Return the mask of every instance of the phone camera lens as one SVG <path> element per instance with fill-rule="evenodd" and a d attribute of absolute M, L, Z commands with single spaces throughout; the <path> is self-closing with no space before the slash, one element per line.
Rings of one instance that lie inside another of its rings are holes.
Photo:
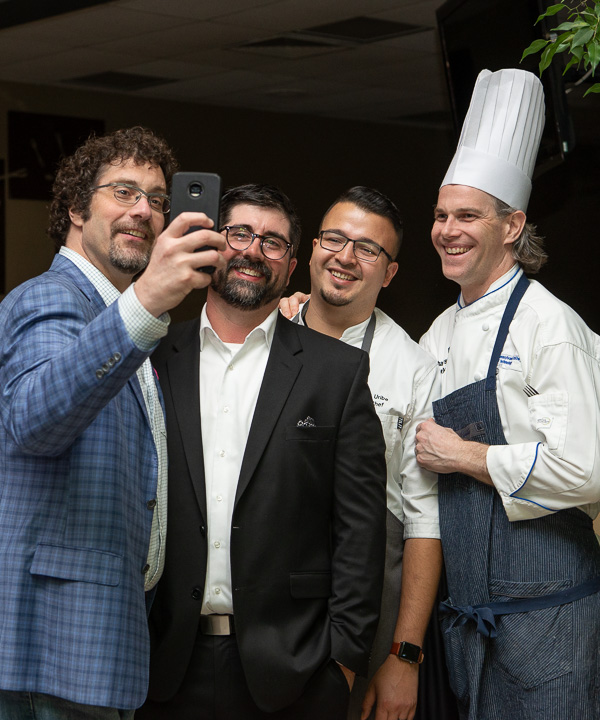
<path fill-rule="evenodd" d="M 189 185 L 189 193 L 193 198 L 197 198 L 202 195 L 204 190 L 202 184 L 198 182 L 194 182 Z"/>

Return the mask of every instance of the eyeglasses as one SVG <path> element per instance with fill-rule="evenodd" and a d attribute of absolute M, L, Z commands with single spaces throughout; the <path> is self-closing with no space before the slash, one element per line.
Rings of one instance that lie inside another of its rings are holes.
<path fill-rule="evenodd" d="M 219 231 L 225 234 L 226 240 L 230 247 L 235 250 L 244 250 L 251 246 L 255 239 L 259 238 L 261 251 L 265 257 L 274 260 L 278 260 L 283 258 L 294 245 L 280 237 L 269 235 L 262 235 L 252 232 L 243 226 L 225 226 Z"/>
<path fill-rule="evenodd" d="M 165 214 L 169 212 L 170 208 L 170 200 L 169 196 L 161 193 L 148 193 L 140 188 L 130 184 L 113 182 L 91 188 L 94 190 L 110 187 L 114 188 L 114 198 L 121 203 L 132 206 L 136 204 L 142 196 L 146 197 L 149 205 L 152 210 Z"/>
<path fill-rule="evenodd" d="M 382 252 L 392 263 L 394 259 L 387 251 L 375 242 L 367 240 L 354 240 L 345 236 L 340 233 L 328 230 L 323 230 L 319 232 L 320 244 L 322 248 L 332 252 L 339 252 L 343 250 L 349 242 L 353 244 L 353 251 L 356 258 L 363 261 L 370 262 L 375 262 Z"/>

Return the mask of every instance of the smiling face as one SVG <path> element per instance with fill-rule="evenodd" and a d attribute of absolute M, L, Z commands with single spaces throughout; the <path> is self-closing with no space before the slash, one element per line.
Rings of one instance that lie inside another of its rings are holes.
<path fill-rule="evenodd" d="M 116 200 L 112 186 L 94 191 L 90 206 L 88 219 L 84 220 L 82 214 L 69 211 L 72 225 L 65 244 L 80 253 L 104 274 L 118 289 L 123 290 L 129 285 L 132 277 L 146 267 L 157 235 L 163 230 L 166 216 L 151 209 L 144 195 L 135 205 L 126 205 Z M 159 167 L 148 164 L 137 164 L 129 160 L 118 165 L 111 165 L 100 172 L 96 185 L 102 185 L 114 182 L 122 182 L 136 186 L 148 193 L 167 193 L 163 172 Z"/>
<path fill-rule="evenodd" d="M 297 261 L 289 252 L 280 260 L 273 260 L 265 257 L 262 252 L 259 238 L 255 238 L 251 245 L 244 250 L 234 250 L 228 244 L 226 250 L 222 253 L 227 263 L 224 270 L 215 272 L 209 294 L 213 292 L 220 296 L 228 305 L 244 310 L 255 310 L 266 307 L 270 310 L 275 308 L 288 283 Z M 249 204 L 240 204 L 232 207 L 225 223 L 230 226 L 243 226 L 253 233 L 280 237 L 290 242 L 290 222 L 284 213 L 278 210 Z"/>
<path fill-rule="evenodd" d="M 313 250 L 310 263 L 311 283 L 311 294 L 319 296 L 327 305 L 340 307 L 352 305 L 352 312 L 358 318 L 371 313 L 374 307 L 381 288 L 388 285 L 398 269 L 398 264 L 389 260 L 382 252 L 374 263 L 358 260 L 354 254 L 352 242 L 348 242 L 342 251 L 334 252 L 323 249 L 317 237 L 313 242 Z M 398 241 L 397 234 L 390 220 L 377 214 L 366 211 L 351 202 L 340 202 L 332 207 L 322 220 L 322 230 L 332 230 L 354 240 L 374 241 L 393 257 L 396 253 Z"/>
<path fill-rule="evenodd" d="M 432 242 L 442 261 L 442 270 L 445 277 L 460 284 L 464 301 L 470 303 L 483 296 L 492 283 L 504 275 L 515 263 L 512 254 L 512 244 L 519 236 L 525 221 L 525 214 L 518 210 L 505 218 L 498 217 L 494 205 L 494 199 L 485 192 L 467 186 L 447 185 L 440 190 L 434 214 L 434 222 L 432 230 Z"/>

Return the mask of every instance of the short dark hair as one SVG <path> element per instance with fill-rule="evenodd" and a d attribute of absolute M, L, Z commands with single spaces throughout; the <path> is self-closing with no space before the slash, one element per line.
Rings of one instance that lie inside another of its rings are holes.
<path fill-rule="evenodd" d="M 323 218 L 338 204 L 345 202 L 351 203 L 367 212 L 375 214 L 388 219 L 391 223 L 395 231 L 397 237 L 397 241 L 394 252 L 392 254 L 395 259 L 400 249 L 403 237 L 403 222 L 399 211 L 397 207 L 390 198 L 376 189 L 363 186 L 354 186 L 341 194 L 331 205 L 323 216 Z"/>
<path fill-rule="evenodd" d="M 147 128 L 137 126 L 126 129 L 121 129 L 103 136 L 92 135 L 70 156 L 61 159 L 53 188 L 53 198 L 50 205 L 48 235 L 54 242 L 57 250 L 64 244 L 71 224 L 69 210 L 80 213 L 85 221 L 89 219 L 90 207 L 93 190 L 97 183 L 99 177 L 108 165 L 116 165 L 131 160 L 137 164 L 149 163 L 162 169 L 168 189 L 172 176 L 177 170 L 178 164 L 173 152 L 166 141 Z"/>
<path fill-rule="evenodd" d="M 536 274 L 547 261 L 548 256 L 544 249 L 544 238 L 538 234 L 536 226 L 530 223 L 526 222 L 520 235 L 512 245 L 512 256 L 521 266 L 526 274 Z M 503 219 L 507 217 L 518 210 L 495 197 L 491 196 L 494 202 L 494 208 L 496 213 L 499 218 Z"/>
<path fill-rule="evenodd" d="M 228 189 L 221 199 L 220 222 L 220 227 L 227 225 L 234 207 L 241 204 L 246 204 L 278 210 L 287 218 L 290 224 L 290 241 L 292 245 L 292 257 L 296 256 L 301 237 L 301 223 L 295 208 L 288 197 L 280 190 L 274 186 L 267 184 L 247 184 Z"/>

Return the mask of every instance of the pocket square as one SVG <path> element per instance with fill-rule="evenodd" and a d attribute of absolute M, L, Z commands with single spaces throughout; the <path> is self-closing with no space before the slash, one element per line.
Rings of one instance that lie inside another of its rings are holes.
<path fill-rule="evenodd" d="M 297 426 L 300 427 L 315 427 L 315 422 L 313 418 L 309 416 L 304 420 L 300 420 L 297 422 Z"/>

